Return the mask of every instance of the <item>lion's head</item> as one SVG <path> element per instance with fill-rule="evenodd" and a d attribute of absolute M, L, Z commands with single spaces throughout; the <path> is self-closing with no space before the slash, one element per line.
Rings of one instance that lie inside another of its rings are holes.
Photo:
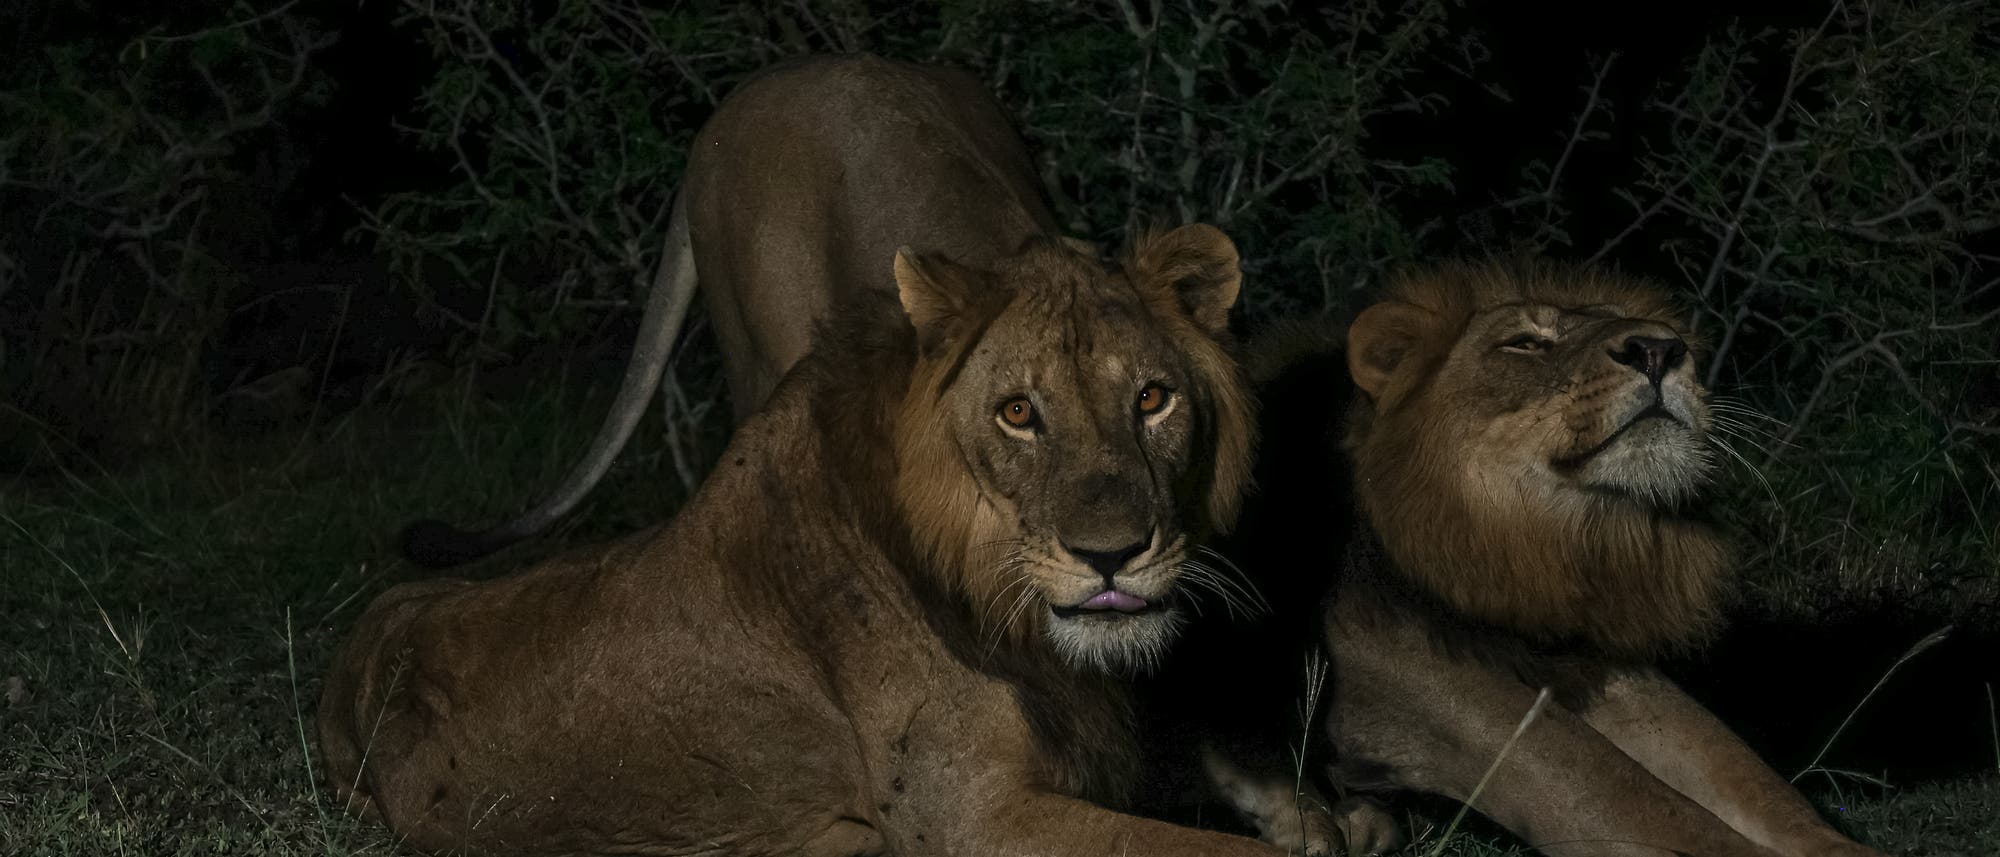
<path fill-rule="evenodd" d="M 1492 263 L 1447 265 L 1401 279 L 1350 325 L 1347 352 L 1350 373 L 1365 397 L 1350 422 L 1347 445 L 1355 467 L 1357 500 L 1396 566 L 1417 583 L 1472 618 L 1541 639 L 1581 641 L 1616 653 L 1641 657 L 1696 640 L 1712 626 L 1727 563 L 1726 547 L 1713 531 L 1687 514 L 1715 469 L 1708 439 L 1710 414 L 1697 370 L 1700 349 L 1662 289 L 1638 280 L 1582 269 Z"/>
<path fill-rule="evenodd" d="M 1185 608 L 1181 585 L 1192 545 L 1232 524 L 1249 471 L 1253 424 L 1252 404 L 1228 347 L 1228 315 L 1241 285 L 1237 254 L 1230 240 L 1210 226 L 1193 225 L 1138 240 L 1118 270 L 1109 271 L 1068 242 L 1035 239 L 1014 256 L 982 270 L 904 249 L 893 266 L 902 304 L 918 335 L 919 361 L 897 420 L 897 501 L 927 559 L 979 615 L 994 637 L 1040 634 L 1073 663 L 1113 669 L 1147 668 L 1173 639 Z"/>

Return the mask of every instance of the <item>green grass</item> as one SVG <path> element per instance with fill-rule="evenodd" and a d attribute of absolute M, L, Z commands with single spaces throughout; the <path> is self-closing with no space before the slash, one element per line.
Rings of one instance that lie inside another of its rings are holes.
<path fill-rule="evenodd" d="M 97 468 L 89 457 L 56 448 L 52 466 L 0 486 L 0 855 L 383 854 L 396 849 L 384 830 L 351 820 L 316 786 L 310 722 L 323 666 L 362 603 L 390 583 L 423 574 L 395 557 L 393 534 L 407 520 L 430 513 L 469 523 L 515 506 L 526 488 L 551 484 L 591 430 L 603 404 L 550 393 L 499 406 L 429 402 L 384 406 L 313 432 L 252 440 L 204 439 L 111 473 Z M 1899 854 L 2000 854 L 2000 776 L 1879 795 L 1820 794 L 1858 834 Z M 605 535 L 658 519 L 679 500 L 651 418 L 611 481 L 558 535 L 468 569 L 496 573 L 565 542 Z M 1454 835 L 1444 855 L 1520 854 L 1475 825 Z M 1431 854 L 1444 818 L 1433 827 L 1418 819 L 1415 854 Z"/>

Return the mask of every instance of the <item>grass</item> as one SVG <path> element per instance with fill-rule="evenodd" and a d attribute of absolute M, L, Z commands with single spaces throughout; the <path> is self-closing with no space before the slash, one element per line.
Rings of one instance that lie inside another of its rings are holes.
<path fill-rule="evenodd" d="M 497 406 L 436 400 L 384 405 L 310 432 L 245 439 L 206 438 L 108 472 L 52 439 L 54 466 L 0 484 L 0 727 L 0 855 L 331 855 L 392 853 L 396 846 L 381 828 L 352 821 L 317 788 L 310 722 L 321 670 L 362 603 L 389 583 L 423 574 L 395 557 L 393 537 L 400 524 L 425 513 L 471 522 L 522 502 L 522 486 L 550 485 L 584 441 L 603 405 L 547 392 Z M 1862 836 L 1896 854 L 2000 854 L 2000 775 L 1891 792 L 1818 792 L 1830 812 Z M 611 481 L 559 534 L 467 570 L 496 573 L 565 542 L 602 536 L 656 520 L 679 500 L 651 418 Z M 1443 841 L 1447 815 L 1412 819 L 1417 836 L 1408 854 L 1491 855 L 1525 853 L 1473 817 Z"/>
<path fill-rule="evenodd" d="M 307 748 L 319 674 L 354 614 L 374 593 L 413 571 L 394 556 L 395 529 L 420 513 L 473 518 L 521 499 L 515 485 L 548 485 L 590 428 L 588 419 L 563 420 L 564 401 L 551 394 L 504 409 L 433 406 L 375 413 L 313 434 L 248 442 L 210 441 L 113 474 L 81 463 L 0 488 L 0 628 L 0 679 L 9 689 L 0 711 L 0 854 L 339 854 L 390 851 L 380 832 L 350 822 L 323 801 L 310 776 Z M 611 492 L 632 505 L 628 515 L 597 508 L 582 520 L 605 529 L 628 527 L 670 507 L 672 491 L 628 478 Z M 655 452 L 641 445 L 622 477 L 645 470 Z"/>
<path fill-rule="evenodd" d="M 1988 857 L 2000 853 L 2000 774 L 1936 783 L 1896 791 L 1892 796 L 1816 794 L 1818 806 L 1844 831 L 1892 855 L 1924 855 L 1928 857 Z M 1483 825 L 1478 833 L 1457 832 L 1439 853 L 1456 857 L 1530 857 L 1536 853 L 1501 833 L 1492 832 L 1490 826 Z M 1444 836 L 1440 829 L 1448 818 L 1408 816 L 1405 823 L 1418 834 L 1402 854 L 1430 856 Z"/>

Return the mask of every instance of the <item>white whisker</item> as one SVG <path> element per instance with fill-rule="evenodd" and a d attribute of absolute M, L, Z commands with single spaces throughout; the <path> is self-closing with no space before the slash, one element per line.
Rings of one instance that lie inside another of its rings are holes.
<path fill-rule="evenodd" d="M 994 595 L 979 615 L 980 632 L 983 637 L 987 630 L 986 623 L 994 608 L 1006 595 L 1017 587 L 1026 584 L 1031 584 L 1029 577 L 1021 568 L 1022 563 L 1018 561 L 1010 564 L 1006 571 L 1013 573 L 1013 578 Z"/>
<path fill-rule="evenodd" d="M 1752 474 L 1763 488 L 1773 503 L 1779 502 L 1776 493 L 1762 472 L 1723 438 L 1712 435 L 1708 438 L 1712 444 L 1740 464 Z"/>
<path fill-rule="evenodd" d="M 989 660 L 997 649 L 999 644 L 1007 635 L 1016 618 L 1020 615 L 1022 610 L 1030 603 L 1034 595 L 1032 585 L 1022 590 L 1004 619 L 996 628 L 992 639 L 989 644 L 985 657 Z"/>
<path fill-rule="evenodd" d="M 1194 560 L 1183 560 L 1181 567 L 1184 574 L 1190 582 L 1215 595 L 1222 602 L 1232 619 L 1236 619 L 1256 615 L 1247 604 L 1242 603 L 1241 597 L 1226 587 L 1226 583 L 1216 571 Z"/>
<path fill-rule="evenodd" d="M 1232 600 L 1238 603 L 1248 615 L 1253 616 L 1270 612 L 1269 604 L 1252 588 L 1247 587 L 1212 567 L 1194 560 L 1187 560 L 1185 561 L 1201 569 L 1217 586 L 1227 588 L 1233 596 Z"/>
<path fill-rule="evenodd" d="M 1197 551 L 1220 562 L 1233 576 L 1231 583 L 1239 585 L 1240 591 L 1265 613 L 1271 612 L 1271 605 L 1245 571 L 1225 555 L 1207 546 L 1201 546 Z"/>

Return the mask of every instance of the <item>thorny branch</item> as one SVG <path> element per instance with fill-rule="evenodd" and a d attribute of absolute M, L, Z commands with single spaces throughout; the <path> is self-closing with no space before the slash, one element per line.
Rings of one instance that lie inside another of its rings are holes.
<path fill-rule="evenodd" d="M 1695 325 L 1718 324 L 1706 379 L 1711 390 L 1772 359 L 1771 337 L 1814 344 L 1832 355 L 1813 368 L 1814 387 L 1794 409 L 1771 460 L 1805 434 L 1826 429 L 1814 423 L 1831 399 L 1853 396 L 1837 382 L 1862 364 L 1883 366 L 1915 407 L 1936 417 L 1947 435 L 1964 431 L 1967 422 L 1950 417 L 1951 401 L 1912 362 L 1913 354 L 1965 334 L 1975 284 L 1991 276 L 1992 265 L 1967 248 L 1967 239 L 2000 227 L 2000 197 L 1987 153 L 2000 146 L 2000 117 L 1989 101 L 2000 81 L 1980 79 L 1961 98 L 1963 110 L 1919 115 L 1895 103 L 1896 86 L 1921 86 L 1913 80 L 1952 38 L 1946 28 L 1977 8 L 1964 2 L 1917 13 L 1882 3 L 1837 3 L 1822 21 L 1793 44 L 1782 81 L 1767 101 L 1752 82 L 1749 40 L 1708 49 L 1682 94 L 1653 106 L 1680 124 L 1673 146 L 1655 158 L 1645 183 L 1652 196 L 1630 223 L 1591 258 L 1599 259 L 1640 231 L 1702 235 L 1708 248 L 1688 270 Z M 1838 320 L 1852 338 L 1829 343 L 1791 323 L 1801 315 Z M 1914 295 L 1921 300 L 1870 307 L 1852 302 L 1856 279 L 1889 280 L 1867 292 L 1879 299 Z M 1764 351 L 1745 362 L 1736 356 L 1753 332 Z M 1903 15 L 1891 26 L 1878 26 L 1877 15 Z"/>
<path fill-rule="evenodd" d="M 91 395 L 153 410 L 147 417 L 170 427 L 185 415 L 202 343 L 223 311 L 220 291 L 189 279 L 221 264 L 210 253 L 206 225 L 219 182 L 236 180 L 232 160 L 248 136 L 272 127 L 308 84 L 315 57 L 335 40 L 294 14 L 295 1 L 252 13 L 247 4 L 233 7 L 238 17 L 188 33 L 147 32 L 128 43 L 109 64 L 58 58 L 39 74 L 40 86 L 0 93 L 0 107 L 14 122 L 0 137 L 0 191 L 9 191 L 10 203 L 33 213 L 28 235 L 38 245 L 27 251 L 52 255 L 43 316 L 55 321 L 32 336 L 32 364 L 103 362 L 118 369 L 90 373 Z M 16 248 L 0 247 L 0 258 L 12 258 Z"/>

